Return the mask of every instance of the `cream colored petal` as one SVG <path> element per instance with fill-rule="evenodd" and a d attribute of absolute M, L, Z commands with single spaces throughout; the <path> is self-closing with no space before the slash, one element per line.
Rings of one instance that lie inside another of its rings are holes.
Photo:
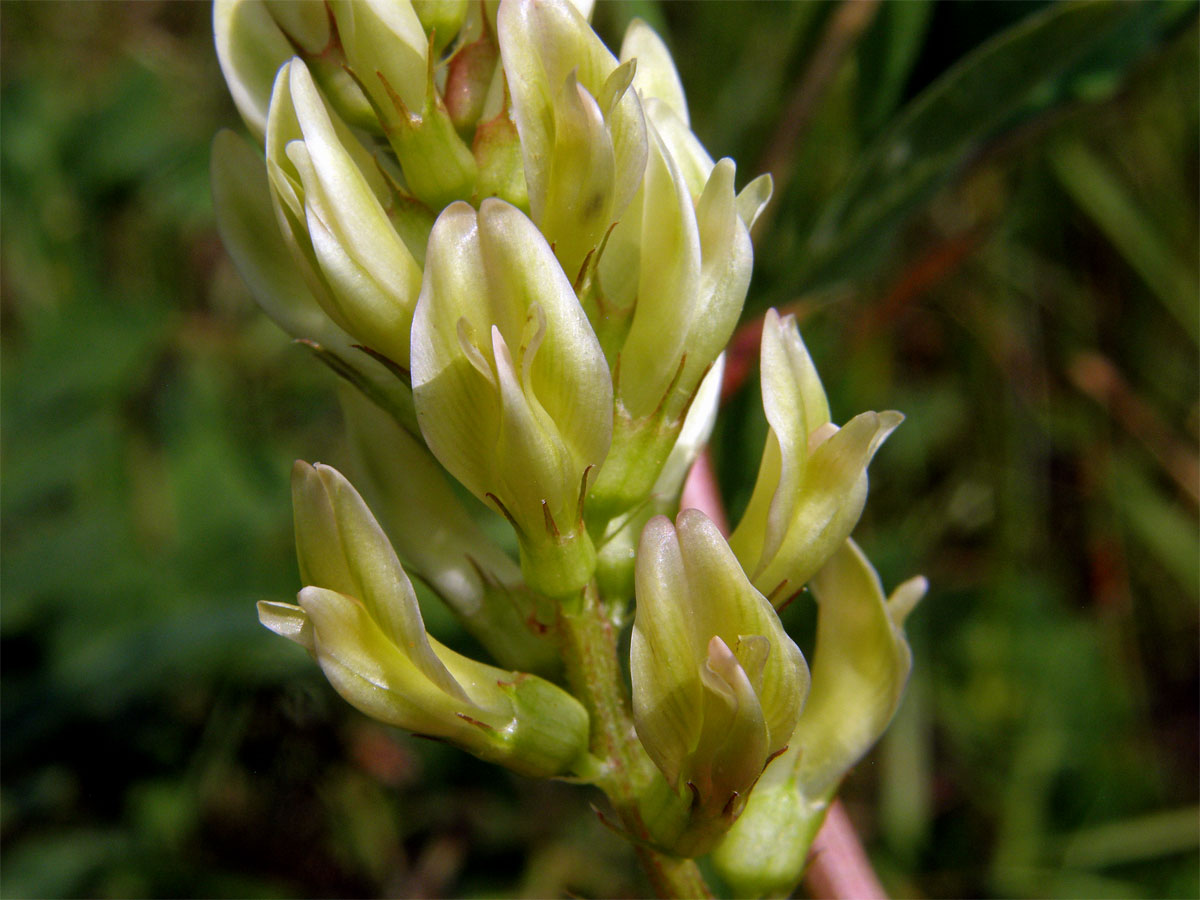
<path fill-rule="evenodd" d="M 583 19 L 590 22 L 594 9 L 595 0 L 568 0 Z"/>
<path fill-rule="evenodd" d="M 493 488 L 516 518 L 529 529 L 541 529 L 544 524 L 543 504 L 548 509 L 561 530 L 568 530 L 574 523 L 582 469 L 577 468 L 554 423 L 530 392 L 524 390 L 510 353 L 497 327 L 492 326 L 493 350 L 499 389 L 501 427 L 493 451 L 498 459 L 516 464 L 498 466 Z"/>
<path fill-rule="evenodd" d="M 304 585 L 314 585 L 352 596 L 358 596 L 362 587 L 351 571 L 345 553 L 331 499 L 324 483 L 316 469 L 304 461 L 298 460 L 293 464 L 291 480 L 295 540 L 301 580 Z"/>
<path fill-rule="evenodd" d="M 322 0 L 264 0 L 272 16 L 282 29 L 307 55 L 318 55 L 327 49 L 332 37 L 328 12 Z"/>
<path fill-rule="evenodd" d="M 537 224 L 552 246 L 568 277 L 573 280 L 577 277 L 584 259 L 599 243 L 613 220 L 615 160 L 611 138 L 596 100 L 578 84 L 572 72 L 557 92 L 554 109 L 555 119 L 554 146 L 542 215 Z"/>
<path fill-rule="evenodd" d="M 643 104 L 646 117 L 668 148 L 672 158 L 678 167 L 694 199 L 700 196 L 714 166 L 713 160 L 688 125 L 669 104 L 654 98 L 648 98 Z"/>
<path fill-rule="evenodd" d="M 729 544 L 746 572 L 752 575 L 760 570 L 765 563 L 764 548 L 767 543 L 767 530 L 773 502 L 777 492 L 783 468 L 783 461 L 778 438 L 773 431 L 768 431 L 760 463 L 751 497 L 741 518 L 729 538 Z"/>
<path fill-rule="evenodd" d="M 311 652 L 315 652 L 314 640 L 312 627 L 307 615 L 301 607 L 291 604 L 269 601 L 258 601 L 257 610 L 260 623 L 273 632 L 298 644 Z"/>
<path fill-rule="evenodd" d="M 304 184 L 309 229 L 318 260 L 327 279 L 339 295 L 348 319 L 364 333 L 358 335 L 403 366 L 408 362 L 408 330 L 421 281 L 421 271 L 393 227 L 367 179 L 345 147 L 305 67 L 293 64 L 290 69 L 290 87 L 312 172 L 300 171 Z"/>
<path fill-rule="evenodd" d="M 380 76 L 387 80 L 389 85 L 411 110 L 420 110 L 425 96 L 428 41 L 424 30 L 410 0 L 331 0 L 329 6 L 336 20 L 343 50 L 349 66 L 357 72 L 362 83 L 376 105 L 390 107 L 391 103 Z"/>
<path fill-rule="evenodd" d="M 687 105 L 683 87 L 670 53 L 660 36 L 643 20 L 636 18 L 630 22 L 623 39 L 619 56 L 622 62 L 637 58 L 637 72 L 633 84 L 643 99 L 654 98 L 666 103 L 679 117 L 685 126 L 689 125 Z"/>
<path fill-rule="evenodd" d="M 531 221 L 515 208 L 499 200 L 486 200 L 477 213 L 465 204 L 454 204 L 441 215 L 430 238 L 425 281 L 413 329 L 413 378 L 418 414 L 429 447 L 442 463 L 481 499 L 494 492 L 505 503 L 520 499 L 524 508 L 509 510 L 529 528 L 542 529 L 541 499 L 546 499 L 556 517 L 566 512 L 572 520 L 584 471 L 603 462 L 611 436 L 611 384 L 602 351 L 552 251 Z M 502 343 L 512 359 L 503 362 L 495 352 Z"/>
<path fill-rule="evenodd" d="M 261 156 L 247 141 L 224 129 L 214 138 L 211 167 L 214 211 L 222 242 L 258 304 L 276 324 L 293 337 L 309 338 L 338 353 L 350 355 L 353 340 L 334 324 L 315 301 L 291 258 L 290 251 L 280 237 Z"/>
<path fill-rule="evenodd" d="M 634 717 L 640 741 L 669 782 L 677 787 L 687 759 L 698 743 L 702 726 L 703 692 L 696 650 L 685 595 L 686 578 L 679 540 L 669 519 L 660 516 L 649 520 L 642 533 L 636 561 L 637 604 L 631 643 L 631 669 Z"/>
<path fill-rule="evenodd" d="M 794 738 L 799 746 L 796 774 L 804 794 L 818 797 L 833 789 L 845 772 L 865 754 L 886 728 L 899 705 L 912 665 L 911 652 L 893 603 L 906 614 L 921 597 L 927 586 L 922 578 L 910 580 L 896 590 L 891 601 L 886 600 L 879 579 L 869 561 L 853 541 L 847 540 L 810 582 L 818 605 L 818 625 L 812 693 Z"/>
<path fill-rule="evenodd" d="M 769 202 L 773 193 L 773 181 L 770 173 L 765 173 L 750 181 L 737 196 L 737 205 L 738 211 L 748 229 L 752 229 L 757 221 L 759 216 Z"/>
<path fill-rule="evenodd" d="M 696 309 L 687 327 L 687 358 L 676 393 L 683 398 L 689 398 L 703 373 L 728 342 L 740 316 L 750 281 L 753 257 L 748 231 L 738 215 L 734 190 L 735 167 L 731 160 L 723 159 L 715 167 L 696 206 L 696 214 L 701 251 L 701 266 Z"/>
<path fill-rule="evenodd" d="M 802 407 L 805 428 L 809 434 L 831 420 L 827 398 L 814 364 L 803 342 L 794 316 L 789 315 L 778 319 L 773 328 L 785 354 L 792 381 L 791 396 L 780 394 L 788 402 L 799 402 Z M 789 413 L 786 409 L 772 408 L 768 399 L 764 397 L 764 404 L 774 428 Z"/>
<path fill-rule="evenodd" d="M 632 417 L 638 418 L 653 413 L 671 385 L 686 347 L 687 332 L 699 302 L 701 247 L 695 211 L 687 189 L 660 139 L 650 132 L 651 153 L 647 165 L 642 197 L 642 223 L 637 302 L 632 323 L 621 351 L 619 396 Z"/>
<path fill-rule="evenodd" d="M 878 448 L 903 418 L 898 412 L 861 413 L 818 447 L 809 459 L 786 533 L 778 551 L 754 577 L 755 584 L 776 601 L 799 589 L 850 534 L 861 515 L 867 492 L 866 468 Z"/>
<path fill-rule="evenodd" d="M 508 718 L 499 710 L 483 709 L 460 693 L 458 697 L 451 696 L 432 682 L 405 652 L 390 641 L 362 604 L 353 598 L 318 587 L 306 587 L 299 595 L 300 604 L 312 623 L 315 653 L 323 671 L 335 689 L 350 703 L 372 717 L 419 733 L 459 740 L 470 734 L 470 728 L 458 714 L 493 723 L 493 727 L 503 727 Z"/>
<path fill-rule="evenodd" d="M 580 85 L 597 98 L 618 63 L 576 9 L 567 2 L 542 2 L 538 0 L 518 0 L 502 4 L 496 21 L 502 61 L 512 99 L 514 119 L 521 137 L 532 218 L 540 221 L 545 204 L 554 139 L 554 94 L 573 69 Z M 613 208 L 619 213 L 636 193 L 646 158 L 645 123 L 636 93 L 627 90 L 607 119 L 613 142 L 617 176 Z"/>
<path fill-rule="evenodd" d="M 273 87 L 267 127 L 267 157 L 281 163 L 286 144 L 293 140 L 306 139 L 300 120 L 304 117 L 309 130 L 319 129 L 327 143 L 336 144 L 350 159 L 381 205 L 391 203 L 392 192 L 373 151 L 366 146 L 338 113 L 334 112 L 316 87 L 311 73 L 302 60 L 294 58 L 280 68 Z M 297 94 L 293 91 L 293 85 L 303 83 L 312 87 Z"/>
<path fill-rule="evenodd" d="M 315 468 L 298 461 L 293 470 L 293 490 L 298 554 L 304 583 L 356 598 L 361 603 L 389 641 L 406 653 L 426 678 L 453 697 L 462 693 L 430 648 L 414 591 L 388 540 L 354 488 L 336 470 L 319 464 Z"/>
<path fill-rule="evenodd" d="M 536 303 L 545 319 L 545 332 L 529 364 L 529 385 L 539 404 L 554 423 L 579 472 L 590 465 L 599 467 L 608 451 L 612 428 L 612 389 L 606 361 L 592 328 L 551 249 L 528 217 L 512 206 L 494 198 L 482 202 L 479 212 L 480 239 L 494 312 L 501 305 L 509 314 L 488 324 L 499 324 L 509 346 L 518 348 L 524 340 L 529 308 Z M 504 318 L 511 320 L 510 330 L 505 329 Z"/>
<path fill-rule="evenodd" d="M 692 779 L 702 803 L 707 806 L 709 815 L 721 815 L 732 802 L 734 814 L 740 810 L 740 804 L 761 773 L 768 755 L 768 732 L 759 699 L 740 661 L 720 637 L 714 635 L 709 641 L 705 663 L 700 669 L 705 688 L 704 723 L 700 744 L 704 752 L 692 761 Z"/>
<path fill-rule="evenodd" d="M 786 634 L 773 607 L 750 583 L 717 527 L 699 510 L 684 510 L 678 516 L 676 526 L 688 588 L 688 614 L 693 634 L 694 649 L 706 656 L 708 642 L 714 634 L 720 636 L 728 646 L 738 647 L 740 636 L 760 636 L 769 641 L 770 649 L 762 666 L 762 708 L 771 738 L 773 752 L 785 744 L 803 705 L 809 679 L 807 666 L 799 649 Z"/>
<path fill-rule="evenodd" d="M 459 339 L 475 342 L 476 353 L 490 352 L 490 346 L 481 344 L 490 329 L 486 324 L 460 332 L 460 321 L 469 324 L 468 316 L 486 319 L 487 281 L 479 243 L 475 211 L 463 202 L 448 207 L 436 222 L 428 245 L 423 285 L 413 321 L 411 369 L 418 420 L 427 445 L 446 469 L 482 500 L 490 490 L 491 452 L 499 430 L 499 410 L 493 382 L 476 368 L 462 348 Z"/>
<path fill-rule="evenodd" d="M 810 434 L 829 420 L 829 409 L 817 373 L 802 341 L 793 316 L 782 318 L 771 308 L 765 316 L 761 347 L 761 377 L 764 412 L 771 427 L 751 500 L 730 541 L 735 550 L 760 589 L 764 589 L 763 570 L 780 556 L 782 544 L 797 514 L 797 506 L 804 502 Z M 829 544 L 830 553 L 845 535 Z M 769 594 L 778 586 L 776 582 L 765 590 Z M 793 585 L 791 591 L 798 590 L 801 585 Z"/>
<path fill-rule="evenodd" d="M 217 56 L 226 82 L 240 114 L 255 139 L 261 143 L 265 138 L 268 110 L 274 81 L 279 67 L 292 57 L 295 51 L 262 0 L 215 0 L 213 7 L 213 26 Z"/>

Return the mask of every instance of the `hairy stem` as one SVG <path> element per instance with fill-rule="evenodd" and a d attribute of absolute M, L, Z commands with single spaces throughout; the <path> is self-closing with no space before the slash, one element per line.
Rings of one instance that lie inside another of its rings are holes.
<path fill-rule="evenodd" d="M 660 776 L 636 737 L 617 651 L 617 633 L 594 584 L 587 587 L 580 610 L 560 610 L 559 629 L 568 680 L 575 695 L 583 702 L 591 718 L 591 753 L 605 764 L 603 774 L 595 781 L 608 797 L 625 830 L 634 843 L 638 857 L 657 894 L 663 898 L 705 898 L 713 896 L 694 861 L 664 854 L 647 845 L 650 838 L 638 800 L 655 792 L 649 789 Z"/>

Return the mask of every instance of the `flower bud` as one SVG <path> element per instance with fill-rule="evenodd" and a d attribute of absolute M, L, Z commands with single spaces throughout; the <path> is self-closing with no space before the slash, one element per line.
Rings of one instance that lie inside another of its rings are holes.
<path fill-rule="evenodd" d="M 335 29 L 325 0 L 263 0 L 271 15 L 305 63 L 333 109 L 354 125 L 378 131 L 378 125 L 367 100 L 348 70 L 342 38 Z"/>
<path fill-rule="evenodd" d="M 520 138 L 510 115 L 510 109 L 507 105 L 493 117 L 479 123 L 476 129 L 472 148 L 479 170 L 477 186 L 477 197 L 481 200 L 491 197 L 497 197 L 521 209 L 528 209 L 528 194 L 522 159 Z"/>
<path fill-rule="evenodd" d="M 689 116 L 685 93 L 671 54 L 659 35 L 643 20 L 635 18 L 628 25 L 622 43 L 619 56 L 622 63 L 637 59 L 637 68 L 633 83 L 643 103 L 652 98 L 666 104 L 682 121 L 685 127 L 689 125 Z"/>
<path fill-rule="evenodd" d="M 747 509 L 729 542 L 756 587 L 779 605 L 795 594 L 846 539 L 860 517 L 867 495 L 866 468 L 878 448 L 904 417 L 899 412 L 868 412 L 858 415 L 840 429 L 832 424 L 826 396 L 793 317 L 780 318 L 774 310 L 767 311 L 761 349 L 762 402 L 770 428 L 755 486 Z"/>
<path fill-rule="evenodd" d="M 279 67 L 295 54 L 295 49 L 262 0 L 215 0 L 213 7 L 213 27 L 217 57 L 230 92 L 241 117 L 256 140 L 261 144 L 265 137 L 267 113 L 273 85 Z"/>
<path fill-rule="evenodd" d="M 267 129 L 267 165 L 278 220 L 314 296 L 334 322 L 355 338 L 401 366 L 408 366 L 410 325 L 422 271 L 390 221 L 378 197 L 388 191 L 370 156 L 346 126 L 329 112 L 303 63 L 298 58 L 282 67 L 275 83 Z"/>
<path fill-rule="evenodd" d="M 343 390 L 339 394 L 361 477 L 356 479 L 384 524 L 405 566 L 429 585 L 448 606 L 466 629 L 504 666 L 545 674 L 558 671 L 560 659 L 554 639 L 539 619 L 539 600 L 524 586 L 518 565 L 484 534 L 447 482 L 444 471 L 424 446 L 381 409 L 358 392 Z"/>
<path fill-rule="evenodd" d="M 554 247 L 568 277 L 574 281 L 586 256 L 594 249 L 637 192 L 645 164 L 647 150 L 644 118 L 636 94 L 629 90 L 634 66 L 620 66 L 576 9 L 569 4 L 516 0 L 502 4 L 496 21 L 502 61 L 512 99 L 513 115 L 521 140 L 531 216 Z"/>
<path fill-rule="evenodd" d="M 302 278 L 279 231 L 261 155 L 243 139 L 228 131 L 219 132 L 213 142 L 211 166 L 214 211 L 222 242 L 257 303 L 279 327 L 311 348 L 340 375 L 378 402 L 411 429 L 417 431 L 411 389 L 387 367 L 354 347 L 355 340 L 333 322 L 318 304 Z"/>
<path fill-rule="evenodd" d="M 498 73 L 499 49 L 494 32 L 488 26 L 487 20 L 484 16 L 481 28 L 482 33 L 474 40 L 460 46 L 448 61 L 444 101 L 451 119 L 460 132 L 465 133 L 474 128 L 484 112 L 485 103 Z"/>
<path fill-rule="evenodd" d="M 271 319 L 293 337 L 311 339 L 332 350 L 349 353 L 353 340 L 329 318 L 315 301 L 298 273 L 279 231 L 261 155 L 233 131 L 223 130 L 214 138 L 211 163 L 214 213 L 222 242 L 255 299 Z"/>
<path fill-rule="evenodd" d="M 812 579 L 811 587 L 818 604 L 817 636 L 811 691 L 786 752 L 771 762 L 747 804 L 746 810 L 713 854 L 718 870 L 740 897 L 778 896 L 790 892 L 802 874 L 809 847 L 842 776 L 879 739 L 898 707 L 911 667 L 911 652 L 903 631 L 903 621 L 928 588 L 924 578 L 917 577 L 903 583 L 886 599 L 874 568 L 853 541 L 847 540 Z"/>
<path fill-rule="evenodd" d="M 615 352 L 610 350 L 617 403 L 612 453 L 592 492 L 594 514 L 608 518 L 634 506 L 651 488 L 670 451 L 698 385 L 729 338 L 739 316 L 749 282 L 753 254 L 746 227 L 738 212 L 732 160 L 723 160 L 712 168 L 696 201 L 668 149 L 652 125 L 648 127 L 651 150 L 641 191 L 606 245 L 598 265 L 600 304 L 633 311 L 626 333 Z"/>
<path fill-rule="evenodd" d="M 429 448 L 446 469 L 478 497 L 501 511 L 516 528 L 526 582 L 535 590 L 556 598 L 576 593 L 592 578 L 595 552 L 582 524 L 582 504 L 588 473 L 603 462 L 611 437 L 612 395 L 607 366 L 595 336 L 548 244 L 531 221 L 512 205 L 490 198 L 476 211 L 464 202 L 451 205 L 437 220 L 429 241 L 424 280 L 412 331 L 412 378 L 419 423 Z"/>
<path fill-rule="evenodd" d="M 297 547 L 304 588 L 299 595 L 299 605 L 265 602 L 259 604 L 260 619 L 266 627 L 306 647 L 314 655 L 334 688 L 356 708 L 382 721 L 455 743 L 476 755 L 528 774 L 548 776 L 570 772 L 587 750 L 588 718 L 580 703 L 565 692 L 535 676 L 507 672 L 470 660 L 440 645 L 426 634 L 413 588 L 387 540 L 361 498 L 336 470 L 297 463 L 293 475 Z"/>
<path fill-rule="evenodd" d="M 437 89 L 433 70 L 437 59 L 410 1 L 388 2 L 381 0 L 335 0 L 332 6 L 350 67 L 355 71 L 378 116 L 384 131 L 401 165 L 408 190 L 431 209 L 437 211 L 457 199 L 469 199 L 475 191 L 476 167 L 472 154 L 455 129 Z"/>
<path fill-rule="evenodd" d="M 342 46 L 348 65 L 356 74 L 364 90 L 377 107 L 390 107 L 389 96 L 384 87 L 384 81 L 407 106 L 419 108 L 426 92 L 428 37 L 410 0 L 394 0 L 388 3 L 377 0 L 329 0 L 329 8 L 336 22 Z"/>
<path fill-rule="evenodd" d="M 213 10 L 214 37 L 219 62 L 235 103 L 248 128 L 260 144 L 264 141 L 268 109 L 275 77 L 280 67 L 298 53 L 306 62 L 333 108 L 351 124 L 378 132 L 380 127 L 369 102 L 347 70 L 337 36 L 331 29 L 328 11 L 323 0 L 215 0 Z"/>
<path fill-rule="evenodd" d="M 459 32 L 467 18 L 471 0 L 412 0 L 412 5 L 426 34 L 435 37 L 434 54 L 438 57 Z"/>
<path fill-rule="evenodd" d="M 738 816 L 769 758 L 785 747 L 802 708 L 810 676 L 801 652 L 787 636 L 769 602 L 751 586 L 715 525 L 697 509 L 681 511 L 674 527 L 666 517 L 652 518 L 643 532 L 636 565 L 637 602 L 631 649 L 634 718 L 639 739 L 670 785 L 680 792 L 686 787 L 692 794 L 692 830 L 675 849 L 690 856 L 700 852 Z"/>

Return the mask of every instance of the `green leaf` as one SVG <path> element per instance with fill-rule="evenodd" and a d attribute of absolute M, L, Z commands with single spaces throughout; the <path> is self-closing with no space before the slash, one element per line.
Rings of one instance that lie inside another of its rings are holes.
<path fill-rule="evenodd" d="M 1200 551 L 1197 547 L 1195 520 L 1177 503 L 1172 502 L 1130 459 L 1118 457 L 1115 461 L 1108 489 L 1113 502 L 1124 518 L 1132 540 L 1174 578 L 1188 600 L 1194 605 L 1200 597 L 1200 586 L 1197 582 L 1197 573 L 1200 569 Z"/>
<path fill-rule="evenodd" d="M 952 68 L 908 106 L 891 128 L 865 153 L 839 193 L 828 204 L 811 233 L 799 278 L 808 290 L 863 272 L 864 263 L 885 248 L 887 238 L 953 175 L 978 145 L 1011 121 L 1033 95 L 1118 31 L 1142 16 L 1157 13 L 1155 4 L 1091 3 L 1057 4 L 1028 18 L 983 44 Z"/>
<path fill-rule="evenodd" d="M 1051 152 L 1051 161 L 1060 183 L 1071 197 L 1096 224 L 1194 341 L 1200 341 L 1200 318 L 1197 304 L 1200 297 L 1200 283 L 1193 267 L 1174 255 L 1156 220 L 1135 197 L 1130 185 L 1125 184 L 1102 158 L 1078 139 L 1060 144 Z"/>
<path fill-rule="evenodd" d="M 904 2 L 882 4 L 874 21 L 859 45 L 858 64 L 860 123 L 863 135 L 875 135 L 902 101 L 904 89 L 925 39 L 933 5 L 929 0 L 908 0 Z"/>

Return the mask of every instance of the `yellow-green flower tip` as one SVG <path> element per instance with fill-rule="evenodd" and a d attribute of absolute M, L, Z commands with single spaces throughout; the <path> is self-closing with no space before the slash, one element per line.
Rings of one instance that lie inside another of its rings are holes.
<path fill-rule="evenodd" d="M 674 525 L 665 517 L 652 518 L 643 531 L 636 564 L 637 605 L 631 646 L 634 716 L 639 739 L 667 780 L 678 792 L 691 792 L 693 821 L 700 830 L 717 822 L 716 835 L 735 820 L 771 755 L 784 748 L 803 706 L 810 676 L 802 654 L 784 631 L 773 608 L 749 582 L 716 527 L 699 510 L 683 510 Z M 678 852 L 701 853 L 703 847 L 690 846 Z"/>
<path fill-rule="evenodd" d="M 471 4 L 470 0 L 412 0 L 412 5 L 425 32 L 435 38 L 434 53 L 440 55 L 442 51 L 456 36 L 466 21 Z"/>
<path fill-rule="evenodd" d="M 831 423 L 826 395 L 792 316 L 781 318 L 771 309 L 764 324 L 761 355 L 763 405 L 770 428 L 752 498 L 729 542 L 756 586 L 779 605 L 798 592 L 847 538 L 860 517 L 867 495 L 867 466 L 882 443 L 904 418 L 897 411 L 861 413 L 840 429 Z"/>

